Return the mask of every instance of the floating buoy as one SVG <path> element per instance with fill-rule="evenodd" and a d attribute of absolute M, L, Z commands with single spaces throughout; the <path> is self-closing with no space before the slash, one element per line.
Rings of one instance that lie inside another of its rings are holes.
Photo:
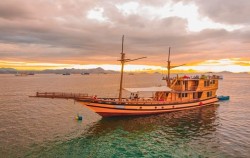
<path fill-rule="evenodd" d="M 80 115 L 78 115 L 74 118 L 77 120 L 82 120 L 83 117 Z"/>
<path fill-rule="evenodd" d="M 217 97 L 220 101 L 226 100 L 229 100 L 230 98 L 230 96 L 225 96 L 222 95 Z"/>

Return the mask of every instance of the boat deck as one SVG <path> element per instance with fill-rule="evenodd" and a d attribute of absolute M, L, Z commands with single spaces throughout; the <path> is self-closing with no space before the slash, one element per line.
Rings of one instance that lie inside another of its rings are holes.
<path fill-rule="evenodd" d="M 152 98 L 147 98 L 133 99 L 128 99 L 123 98 L 122 101 L 119 101 L 118 98 L 99 98 L 95 99 L 91 98 L 90 100 L 87 100 L 88 102 L 100 104 L 118 105 L 152 105 L 171 105 L 175 104 L 188 103 L 200 102 L 213 98 L 217 98 L 215 97 L 209 97 L 211 98 L 203 99 L 192 99 L 185 101 L 159 101 L 155 100 Z M 84 103 L 84 100 L 80 99 L 77 101 L 83 101 Z"/>
<path fill-rule="evenodd" d="M 55 98 L 70 99 L 80 100 L 81 99 L 90 99 L 91 97 L 87 95 L 89 94 L 83 93 L 72 93 L 56 92 L 36 92 L 36 95 L 35 96 L 31 96 L 29 97 L 34 97 L 49 98 L 53 98 L 51 99 Z"/>

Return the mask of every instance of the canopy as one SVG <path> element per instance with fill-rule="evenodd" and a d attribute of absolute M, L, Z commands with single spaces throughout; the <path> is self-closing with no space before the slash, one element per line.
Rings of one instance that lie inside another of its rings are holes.
<path fill-rule="evenodd" d="M 157 87 L 150 87 L 136 88 L 123 88 L 126 90 L 133 93 L 138 92 L 151 92 L 162 91 L 160 92 L 167 91 L 171 91 L 171 89 L 169 87 L 165 86 L 159 86 Z"/>

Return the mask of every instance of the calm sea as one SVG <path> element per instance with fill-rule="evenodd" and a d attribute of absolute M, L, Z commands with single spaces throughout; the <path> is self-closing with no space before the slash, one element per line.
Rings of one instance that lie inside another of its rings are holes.
<path fill-rule="evenodd" d="M 112 74 L 101 75 L 74 75 L 66 76 L 50 74 L 50 75 L 38 75 L 23 77 L 17 77 L 13 75 L 0 75 L 0 157 L 86 157 L 91 158 L 98 157 L 113 158 L 132 157 L 195 157 L 199 158 L 206 157 L 220 157 L 224 158 L 237 157 L 250 157 L 250 75 L 246 74 L 230 74 L 224 75 L 224 80 L 220 81 L 219 89 L 217 94 L 230 95 L 230 101 L 225 101 L 209 107 L 205 107 L 193 110 L 169 113 L 158 115 L 139 117 L 115 118 L 104 119 L 99 116 L 78 103 L 71 100 L 57 99 L 31 98 L 27 96 L 34 95 L 36 91 L 69 92 L 96 94 L 99 96 L 116 97 L 118 92 L 119 74 L 111 75 Z M 125 87 L 137 87 L 163 85 L 162 75 L 158 74 L 151 75 L 147 74 L 140 74 L 138 75 L 125 75 Z M 83 117 L 83 121 L 76 121 L 74 118 L 79 112 Z"/>

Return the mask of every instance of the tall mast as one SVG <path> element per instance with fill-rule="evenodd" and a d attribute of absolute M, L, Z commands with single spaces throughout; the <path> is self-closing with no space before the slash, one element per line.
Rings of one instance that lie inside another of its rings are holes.
<path fill-rule="evenodd" d="M 170 87 L 171 86 L 170 77 L 170 70 L 173 68 L 179 67 L 185 65 L 185 64 L 175 66 L 171 66 L 170 62 L 171 64 L 170 57 L 170 53 L 171 47 L 169 47 L 168 61 L 166 62 L 168 62 L 167 69 L 168 69 L 168 73 L 166 77 L 167 82 L 167 86 Z"/>
<path fill-rule="evenodd" d="M 126 62 L 134 61 L 137 60 L 142 59 L 147 57 L 142 57 L 134 59 L 126 59 L 125 57 L 125 53 L 123 51 L 124 47 L 123 49 L 124 41 L 124 34 L 122 37 L 122 46 L 121 59 L 117 61 L 120 61 L 121 63 L 121 73 L 120 82 L 119 97 L 119 102 L 123 101 L 122 100 L 122 96 L 123 82 L 124 65 Z"/>
<path fill-rule="evenodd" d="M 168 70 L 167 81 L 167 85 L 169 88 L 170 84 L 170 68 L 171 70 L 170 62 L 171 64 L 170 57 L 170 51 L 171 47 L 169 47 L 168 62 L 167 60 L 168 64 L 167 68 Z"/>
<path fill-rule="evenodd" d="M 123 80 L 123 75 L 124 69 L 125 59 L 124 61 L 125 57 L 125 53 L 123 51 L 124 38 L 124 34 L 122 37 L 122 46 L 121 59 L 120 58 L 121 64 L 121 73 L 120 82 L 119 97 L 119 101 L 123 100 L 122 99 L 122 94 Z"/>

